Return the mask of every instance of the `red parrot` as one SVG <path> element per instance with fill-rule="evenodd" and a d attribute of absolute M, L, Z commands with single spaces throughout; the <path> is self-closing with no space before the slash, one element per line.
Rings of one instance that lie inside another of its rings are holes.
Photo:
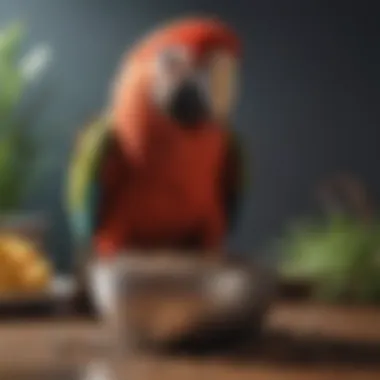
<path fill-rule="evenodd" d="M 70 212 L 76 234 L 83 240 L 90 240 L 95 251 L 102 257 L 114 256 L 125 250 L 140 249 L 147 252 L 151 249 L 191 248 L 214 252 L 218 251 L 232 223 L 242 188 L 241 183 L 242 161 L 233 132 L 229 128 L 231 111 L 234 102 L 237 68 L 241 45 L 235 33 L 220 21 L 204 18 L 193 18 L 174 22 L 150 34 L 137 43 L 126 56 L 116 76 L 106 119 L 94 123 L 84 132 L 76 150 L 70 178 L 71 204 Z"/>

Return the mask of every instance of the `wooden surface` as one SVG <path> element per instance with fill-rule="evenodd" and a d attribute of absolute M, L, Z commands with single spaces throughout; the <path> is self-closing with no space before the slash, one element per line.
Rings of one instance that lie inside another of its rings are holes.
<path fill-rule="evenodd" d="M 309 304 L 298 304 L 280 303 L 274 307 L 268 319 L 265 335 L 261 341 L 234 352 L 206 357 L 135 357 L 125 364 L 126 379 L 159 380 L 195 379 L 242 380 L 246 379 L 269 380 L 341 380 L 380 380 L 380 309 L 368 308 L 328 307 Z M 81 321 L 42 321 L 30 323 L 4 323 L 0 325 L 0 380 L 33 379 L 56 380 L 72 378 L 67 373 L 60 376 L 60 371 L 81 368 L 91 358 L 86 349 L 86 342 L 99 334 L 99 327 L 95 322 Z M 72 348 L 68 352 L 62 350 L 62 341 L 72 341 Z M 80 379 L 73 374 L 72 380 Z"/>

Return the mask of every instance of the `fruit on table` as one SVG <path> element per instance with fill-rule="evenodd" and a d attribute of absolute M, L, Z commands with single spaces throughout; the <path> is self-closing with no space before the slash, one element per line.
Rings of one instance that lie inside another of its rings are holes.
<path fill-rule="evenodd" d="M 22 294 L 46 290 L 52 278 L 52 269 L 49 263 L 41 252 L 29 241 L 19 236 L 7 234 L 8 235 L 0 235 L 0 294 L 18 293 Z"/>

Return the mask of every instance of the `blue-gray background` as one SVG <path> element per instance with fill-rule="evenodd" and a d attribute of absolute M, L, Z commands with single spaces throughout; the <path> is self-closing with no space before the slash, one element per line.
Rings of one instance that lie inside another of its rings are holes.
<path fill-rule="evenodd" d="M 134 40 L 157 24 L 171 18 L 195 12 L 218 15 L 238 31 L 245 46 L 243 69 L 244 86 L 236 118 L 236 128 L 241 133 L 255 163 L 256 182 L 243 216 L 241 225 L 233 240 L 237 248 L 256 252 L 292 218 L 313 208 L 312 193 L 316 184 L 327 176 L 341 170 L 350 171 L 366 181 L 377 199 L 380 192 L 379 153 L 380 50 L 379 15 L 375 1 L 271 0 L 79 0 L 0 0 L 0 26 L 19 18 L 26 20 L 29 28 L 28 44 L 40 41 L 50 43 L 54 50 L 54 64 L 45 78 L 54 91 L 45 112 L 33 128 L 37 136 L 50 135 L 43 159 L 52 163 L 37 191 L 30 195 L 29 207 L 48 212 L 52 219 L 52 228 L 48 236 L 48 245 L 60 270 L 67 269 L 71 260 L 69 236 L 62 208 L 63 175 L 67 165 L 68 154 L 76 131 L 83 121 L 97 113 L 106 100 L 108 86 L 120 56 Z"/>

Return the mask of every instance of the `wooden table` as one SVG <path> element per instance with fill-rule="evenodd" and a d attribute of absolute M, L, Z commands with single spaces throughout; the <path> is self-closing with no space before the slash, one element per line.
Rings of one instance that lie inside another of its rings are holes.
<path fill-rule="evenodd" d="M 255 379 L 260 380 L 363 380 L 380 380 L 380 309 L 370 308 L 329 307 L 310 304 L 277 303 L 270 313 L 263 341 L 243 348 L 238 352 L 206 358 L 172 357 L 136 357 L 125 365 L 125 379 L 158 380 L 200 380 L 204 379 L 233 380 Z M 0 327 L 0 380 L 36 379 L 41 380 L 80 380 L 74 375 L 58 372 L 78 368 L 89 358 L 85 351 L 85 341 L 97 335 L 100 327 L 93 321 L 44 321 L 29 323 L 3 323 Z M 59 342 L 64 339 L 72 339 L 74 349 L 70 353 L 62 351 Z"/>

